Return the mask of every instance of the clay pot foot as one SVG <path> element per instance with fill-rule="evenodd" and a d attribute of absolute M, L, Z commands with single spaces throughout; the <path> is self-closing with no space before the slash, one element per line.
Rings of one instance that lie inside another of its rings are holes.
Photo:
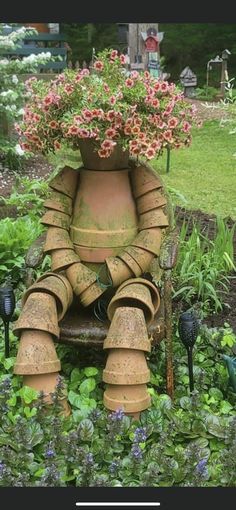
<path fill-rule="evenodd" d="M 51 393 L 55 392 L 58 381 L 59 374 L 58 372 L 52 373 L 32 375 L 23 375 L 23 384 L 32 388 L 44 394 L 43 399 L 44 403 L 48 405 L 52 405 L 53 403 L 52 397 Z M 60 414 L 64 415 L 66 417 L 71 414 L 71 410 L 66 398 L 60 398 L 59 400 L 62 407 L 62 410 Z"/>

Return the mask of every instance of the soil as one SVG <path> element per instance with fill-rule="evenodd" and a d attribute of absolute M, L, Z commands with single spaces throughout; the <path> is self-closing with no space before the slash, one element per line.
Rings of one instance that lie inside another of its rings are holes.
<path fill-rule="evenodd" d="M 222 312 L 209 316 L 205 321 L 209 327 L 222 327 L 227 321 L 236 333 L 236 273 L 231 275 L 229 292 L 225 299 L 225 306 Z M 186 210 L 180 207 L 176 207 L 176 224 L 180 227 L 185 219 L 189 221 L 189 233 L 191 230 L 191 226 L 194 221 L 198 222 L 203 233 L 213 239 L 215 234 L 216 218 L 214 215 L 209 215 L 199 210 Z M 23 170 L 17 173 L 23 176 L 27 176 L 33 178 L 45 178 L 50 175 L 52 168 L 42 156 L 36 156 L 25 163 Z M 207 103 L 196 100 L 191 100 L 197 107 L 199 119 L 205 120 L 220 119 L 225 114 L 222 110 L 217 108 L 217 103 L 213 104 L 213 108 L 206 108 Z M 15 182 L 15 173 L 6 168 L 4 169 L 0 162 L 0 196 L 6 197 L 10 195 L 13 186 Z M 0 219 L 7 216 L 12 217 L 16 217 L 16 208 L 3 206 L 0 201 Z M 231 218 L 227 218 L 227 225 L 231 228 L 235 222 Z M 235 228 L 234 243 L 234 252 L 236 255 L 236 230 Z M 173 303 L 175 309 L 177 304 Z"/>

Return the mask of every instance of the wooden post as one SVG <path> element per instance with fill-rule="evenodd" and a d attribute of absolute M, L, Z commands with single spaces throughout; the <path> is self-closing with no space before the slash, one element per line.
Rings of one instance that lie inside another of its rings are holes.
<path fill-rule="evenodd" d="M 225 95 L 225 83 L 226 79 L 227 65 L 227 60 L 222 58 L 221 78 L 221 95 L 224 99 Z"/>
<path fill-rule="evenodd" d="M 171 270 L 165 270 L 164 289 L 165 320 L 166 330 L 166 381 L 167 393 L 172 400 L 174 396 L 174 384 L 173 363 L 173 356 L 172 333 L 172 302 L 171 297 L 172 291 L 171 274 Z"/>

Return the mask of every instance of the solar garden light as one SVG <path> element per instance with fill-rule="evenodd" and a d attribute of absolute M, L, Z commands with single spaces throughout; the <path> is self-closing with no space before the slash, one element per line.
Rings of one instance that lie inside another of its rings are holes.
<path fill-rule="evenodd" d="M 186 346 L 188 357 L 189 381 L 190 392 L 194 391 L 193 369 L 192 350 L 198 335 L 199 329 L 199 322 L 197 317 L 193 310 L 188 311 L 184 312 L 180 315 L 179 319 L 178 328 L 180 338 L 185 348 Z"/>
<path fill-rule="evenodd" d="M 0 316 L 2 319 L 4 324 L 5 340 L 5 358 L 9 357 L 9 351 L 10 353 L 9 344 L 9 323 L 14 312 L 15 306 L 15 298 L 13 290 L 11 286 L 6 286 L 4 287 L 0 287 Z"/>

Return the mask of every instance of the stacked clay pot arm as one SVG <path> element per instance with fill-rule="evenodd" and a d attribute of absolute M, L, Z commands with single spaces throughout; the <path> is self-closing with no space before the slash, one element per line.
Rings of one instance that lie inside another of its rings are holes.
<path fill-rule="evenodd" d="M 104 292 L 104 288 L 98 285 L 96 273 L 88 268 L 80 261 L 80 257 L 75 251 L 74 246 L 70 237 L 70 226 L 72 217 L 73 205 L 73 201 L 76 195 L 79 183 L 79 172 L 69 167 L 64 167 L 62 171 L 50 182 L 50 187 L 52 191 L 50 197 L 44 202 L 44 206 L 47 210 L 40 222 L 48 227 L 46 240 L 44 248 L 44 252 L 49 253 L 51 257 L 51 269 L 56 272 L 64 270 L 74 292 L 80 299 L 83 305 L 87 306 Z"/>
<path fill-rule="evenodd" d="M 167 199 L 164 193 L 163 185 L 160 179 L 152 169 L 145 165 L 138 166 L 131 163 L 132 168 L 131 177 L 132 190 L 135 197 L 139 221 L 138 227 L 139 233 L 128 247 L 124 249 L 115 257 L 107 257 L 105 261 L 107 266 L 108 273 L 112 280 L 114 288 L 118 286 L 123 282 L 132 277 L 138 277 L 147 271 L 154 258 L 159 256 L 163 236 L 163 232 L 169 225 L 167 210 Z"/>

